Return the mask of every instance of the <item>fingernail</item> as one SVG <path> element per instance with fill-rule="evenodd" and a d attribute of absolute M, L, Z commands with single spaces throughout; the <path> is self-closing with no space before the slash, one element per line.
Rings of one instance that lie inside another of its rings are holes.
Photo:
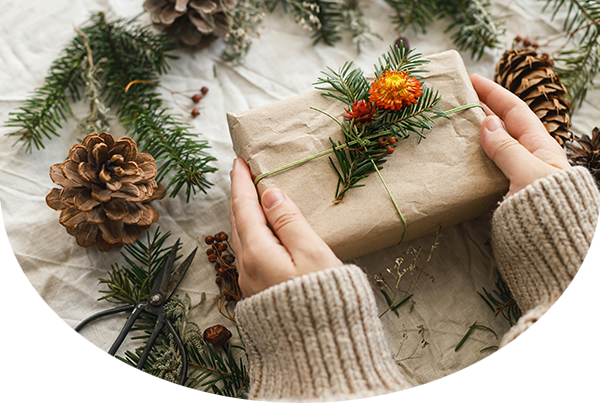
<path fill-rule="evenodd" d="M 496 116 L 490 116 L 487 120 L 485 127 L 489 132 L 495 132 L 501 130 L 505 129 L 504 128 L 500 119 Z"/>
<path fill-rule="evenodd" d="M 262 199 L 262 204 L 265 209 L 269 209 L 273 208 L 283 201 L 285 200 L 285 194 L 280 190 L 276 188 L 269 190 L 264 193 Z"/>

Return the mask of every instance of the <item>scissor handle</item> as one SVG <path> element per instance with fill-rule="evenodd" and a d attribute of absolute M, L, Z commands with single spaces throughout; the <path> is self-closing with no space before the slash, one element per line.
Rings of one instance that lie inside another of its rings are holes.
<path fill-rule="evenodd" d="M 71 332 L 62 349 L 58 363 L 58 373 L 64 390 L 71 399 L 81 400 L 89 396 L 113 358 L 137 319 L 143 312 L 147 312 L 145 303 L 122 306 L 97 313 L 84 320 Z M 76 335 L 91 322 L 106 316 L 127 311 L 132 311 L 119 335 L 102 361 L 92 379 L 83 392 L 78 394 L 74 392 L 68 384 L 65 369 L 65 361 L 68 349 Z M 159 310 L 154 328 L 131 377 L 120 403 L 127 402 L 143 369 L 149 354 L 163 326 L 166 325 L 174 340 L 181 355 L 182 368 L 177 388 L 167 403 L 174 403 L 177 399 L 183 388 L 187 374 L 187 353 L 182 341 L 162 309 Z"/>
<path fill-rule="evenodd" d="M 64 344 L 58 360 L 58 374 L 64 390 L 71 399 L 79 400 L 87 398 L 91 392 L 117 352 L 134 323 L 143 311 L 141 304 L 135 305 L 126 305 L 100 312 L 89 317 L 79 324 L 71 333 Z M 78 394 L 74 392 L 69 385 L 65 371 L 65 361 L 70 344 L 80 331 L 90 323 L 106 316 L 127 311 L 132 311 L 119 335 L 104 358 L 90 382 L 83 392 Z"/>

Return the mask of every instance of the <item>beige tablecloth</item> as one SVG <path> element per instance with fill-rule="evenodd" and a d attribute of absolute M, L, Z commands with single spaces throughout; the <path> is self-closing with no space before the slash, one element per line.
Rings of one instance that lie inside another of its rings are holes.
<path fill-rule="evenodd" d="M 219 171 L 209 178 L 215 185 L 206 195 L 198 194 L 187 204 L 183 195 L 174 199 L 166 198 L 156 204 L 161 219 L 151 227 L 173 232 L 172 241 L 181 236 L 184 253 L 188 253 L 208 235 L 229 230 L 229 174 L 234 156 L 227 127 L 226 112 L 238 113 L 254 107 L 309 91 L 325 66 L 336 68 L 351 59 L 366 71 L 370 71 L 377 58 L 398 37 L 388 17 L 390 9 L 381 1 L 371 1 L 366 13 L 372 28 L 386 40 L 377 40 L 358 54 L 350 40 L 339 43 L 336 47 L 312 46 L 310 36 L 280 11 L 266 17 L 260 38 L 256 38 L 244 65 L 234 67 L 220 60 L 222 42 L 198 53 L 177 52 L 181 59 L 171 62 L 172 70 L 162 78 L 162 83 L 174 91 L 207 86 L 210 91 L 200 104 L 201 115 L 193 120 L 166 96 L 165 101 L 209 141 Z M 53 186 L 48 174 L 49 166 L 66 158 L 68 149 L 82 136 L 76 132 L 77 121 L 86 115 L 86 104 L 76 104 L 73 109 L 75 115 L 61 131 L 61 137 L 46 142 L 46 149 L 28 154 L 18 147 L 12 147 L 14 139 L 5 137 L 11 128 L 0 127 L 0 196 L 6 229 L 14 252 L 25 274 L 51 308 L 72 327 L 90 314 L 114 305 L 99 301 L 98 277 L 105 277 L 112 263 L 124 261 L 118 252 L 102 253 L 93 248 L 81 249 L 58 222 L 58 213 L 46 206 L 44 198 Z M 477 292 L 484 288 L 491 290 L 496 279 L 495 266 L 488 243 L 489 216 L 443 230 L 439 245 L 425 271 L 436 279 L 422 278 L 414 292 L 414 306 L 399 309 L 400 317 L 388 313 L 382 319 L 393 350 L 402 359 L 410 356 L 419 342 L 418 326 L 424 326 L 427 346 L 399 364 L 419 383 L 429 382 L 463 368 L 491 354 L 480 349 L 499 343 L 490 332 L 476 332 L 457 353 L 453 349 L 473 322 L 488 326 L 500 335 L 508 329 L 508 323 L 501 317 L 495 318 Z M 134 16 L 141 11 L 143 1 L 113 1 L 32 0 L 25 2 L 3 2 L 0 24 L 2 35 L 0 47 L 0 120 L 4 123 L 30 92 L 41 85 L 51 63 L 74 35 L 73 26 L 83 23 L 92 11 L 104 10 L 110 18 Z M 516 34 L 524 36 L 551 35 L 561 32 L 561 18 L 550 22 L 550 12 L 541 13 L 544 1 L 506 1 L 493 1 L 496 13 L 508 15 L 507 32 L 503 39 L 507 48 Z M 189 293 L 195 303 L 205 291 L 208 299 L 192 318 L 202 327 L 220 323 L 231 327 L 231 323 L 216 311 L 214 301 L 218 291 L 214 281 L 214 270 L 203 254 L 199 254 L 179 288 L 179 294 Z M 437 22 L 425 34 L 403 33 L 422 54 L 431 54 L 453 48 L 443 22 Z M 401 256 L 407 246 L 397 246 L 355 260 L 371 277 L 392 267 L 396 258 Z M 573 130 L 579 133 L 588 133 L 598 124 L 600 93 L 596 90 L 589 93 L 587 101 L 573 117 Z M 106 351 L 123 323 L 123 316 L 106 320 L 85 330 L 83 336 Z M 480 61 L 471 60 L 469 53 L 461 53 L 469 72 L 491 77 L 502 51 L 485 52 Z M 430 235 L 411 242 L 427 251 L 436 236 Z M 123 130 L 114 118 L 112 122 L 112 133 L 121 137 Z M 383 311 L 385 303 L 373 280 L 374 290 Z M 141 21 L 149 21 L 148 14 Z"/>

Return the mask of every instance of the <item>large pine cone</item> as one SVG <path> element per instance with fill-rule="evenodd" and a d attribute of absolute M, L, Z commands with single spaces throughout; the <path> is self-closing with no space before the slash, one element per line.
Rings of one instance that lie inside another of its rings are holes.
<path fill-rule="evenodd" d="M 177 38 L 183 45 L 200 48 L 209 45 L 215 38 L 224 36 L 229 30 L 233 21 L 227 12 L 237 6 L 237 0 L 145 0 L 144 9 L 151 13 L 153 23 L 165 30 L 169 34 Z"/>
<path fill-rule="evenodd" d="M 567 154 L 572 165 L 584 166 L 589 170 L 596 179 L 597 183 L 600 184 L 600 131 L 597 127 L 593 129 L 591 138 L 585 134 L 576 140 L 578 144 L 572 143 L 567 143 Z"/>
<path fill-rule="evenodd" d="M 456 375 L 456 381 L 450 380 L 450 389 L 446 395 L 446 403 L 496 403 L 500 402 L 500 394 L 502 391 L 502 386 L 496 374 L 496 364 L 492 364 L 492 372 L 483 370 L 483 362 L 477 368 L 477 373 L 475 373 L 475 368 L 471 367 L 466 376 L 462 375 Z"/>
<path fill-rule="evenodd" d="M 64 188 L 55 188 L 46 196 L 46 202 L 51 208 L 61 211 L 59 222 L 67 228 L 67 232 L 75 237 L 79 246 L 86 247 L 94 245 L 101 251 L 109 251 L 113 245 L 119 247 L 125 244 L 130 244 L 137 240 L 139 232 L 158 220 L 158 211 L 149 204 L 152 200 L 163 197 L 164 189 L 155 182 L 157 171 L 154 159 L 150 154 L 137 152 L 137 146 L 131 138 L 125 137 L 115 140 L 111 134 L 103 132 L 86 135 L 81 144 L 76 144 L 70 149 L 68 160 L 50 167 L 50 176 L 54 183 Z"/>
<path fill-rule="evenodd" d="M 513 46 L 512 50 L 506 51 L 496 68 L 495 81 L 521 98 L 536 114 L 551 135 L 560 145 L 564 145 L 566 141 L 572 140 L 573 136 L 569 129 L 571 124 L 569 115 L 571 108 L 571 103 L 566 97 L 566 89 L 552 69 L 553 62 L 547 54 L 540 55 L 535 46 L 528 46 L 519 49 Z M 519 44 L 518 40 L 515 45 Z"/>

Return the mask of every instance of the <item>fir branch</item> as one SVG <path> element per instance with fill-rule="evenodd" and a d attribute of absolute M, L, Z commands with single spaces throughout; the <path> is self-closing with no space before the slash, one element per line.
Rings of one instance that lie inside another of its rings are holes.
<path fill-rule="evenodd" d="M 401 32 L 406 28 L 410 26 L 415 32 L 420 32 L 425 34 L 427 28 L 433 21 L 437 13 L 437 2 L 434 0 L 386 0 L 386 3 L 395 11 L 395 15 L 391 16 L 392 21 L 396 26 L 398 31 Z"/>
<path fill-rule="evenodd" d="M 451 21 L 445 32 L 452 32 L 452 40 L 460 50 L 470 50 L 472 58 L 480 60 L 486 48 L 492 49 L 499 46 L 499 37 L 506 31 L 502 24 L 503 18 L 493 15 L 490 10 L 491 6 L 488 0 L 462 0 L 442 1 L 428 0 L 424 1 L 410 0 L 386 0 L 387 4 L 396 12 L 392 19 L 399 32 L 409 26 L 416 32 L 426 33 L 427 28 L 435 18 L 447 18 Z"/>
<path fill-rule="evenodd" d="M 169 114 L 158 94 L 154 91 L 155 85 L 145 83 L 129 86 L 133 81 L 157 82 L 156 71 L 163 72 L 168 68 L 166 64 L 167 52 L 174 48 L 174 43 L 165 36 L 152 35 L 148 28 L 137 26 L 130 27 L 124 20 L 109 24 L 105 20 L 98 25 L 104 38 L 96 53 L 107 59 L 104 75 L 109 103 L 118 107 L 118 115 L 132 137 L 138 144 L 139 151 L 150 153 L 157 161 L 161 162 L 156 178 L 158 183 L 174 170 L 166 187 L 170 197 L 175 197 L 184 186 L 187 200 L 198 190 L 205 192 L 212 184 L 205 178 L 205 174 L 217 170 L 208 164 L 216 159 L 204 151 L 208 146 L 207 142 L 196 140 L 197 135 L 189 132 L 190 126 L 185 124 L 179 119 Z"/>
<path fill-rule="evenodd" d="M 490 308 L 496 317 L 501 313 L 504 318 L 509 322 L 510 326 L 514 326 L 522 314 L 512 295 L 508 286 L 499 273 L 496 273 L 498 277 L 494 285 L 495 289 L 490 293 L 483 286 L 482 289 L 484 294 L 477 292 Z"/>
<path fill-rule="evenodd" d="M 493 15 L 490 10 L 491 6 L 490 2 L 486 0 L 457 0 L 450 2 L 440 2 L 440 16 L 445 17 L 449 17 L 452 21 L 445 32 L 453 32 L 451 38 L 460 50 L 471 50 L 471 57 L 478 60 L 482 57 L 485 49 L 491 49 L 496 48 L 500 45 L 499 37 L 504 34 L 505 29 L 501 24 L 502 18 Z"/>
<path fill-rule="evenodd" d="M 18 130 L 6 135 L 17 137 L 17 143 L 22 142 L 26 152 L 32 152 L 33 147 L 39 150 L 45 148 L 43 138 L 51 139 L 59 136 L 57 129 L 62 128 L 62 124 L 68 120 L 67 115 L 72 113 L 68 100 L 69 94 L 74 102 L 80 99 L 80 92 L 84 84 L 84 74 L 82 68 L 87 52 L 81 37 L 77 35 L 63 51 L 63 55 L 54 61 L 51 66 L 42 86 L 34 91 L 33 95 L 26 100 L 24 106 L 20 107 L 18 111 L 9 113 L 10 118 L 6 123 L 6 127 L 18 127 Z M 81 29 L 86 33 L 96 28 L 96 23 L 92 19 L 92 25 Z"/>
<path fill-rule="evenodd" d="M 362 9 L 364 9 L 359 0 L 343 0 L 342 9 L 342 18 L 343 24 L 340 30 L 347 30 L 351 32 L 352 36 L 352 41 L 356 44 L 358 53 L 361 53 L 362 47 L 373 42 L 373 38 L 377 38 L 381 40 L 381 36 L 373 32 L 365 19 Z"/>
<path fill-rule="evenodd" d="M 567 33 L 567 40 L 576 44 L 574 48 L 560 51 L 554 58 L 556 62 L 554 69 L 567 89 L 567 96 L 574 106 L 580 106 L 585 98 L 600 70 L 600 46 L 599 42 L 600 36 L 600 2 L 595 0 L 548 0 L 544 8 L 551 6 L 553 10 L 552 19 L 562 8 L 568 8 L 563 27 Z"/>
<path fill-rule="evenodd" d="M 318 27 L 314 29 L 313 40 L 313 45 L 322 42 L 329 46 L 332 46 L 343 38 L 340 33 L 343 28 L 344 22 L 343 8 L 344 4 L 339 1 L 318 0 L 315 2 L 318 6 L 316 15 L 320 23 Z"/>
<path fill-rule="evenodd" d="M 146 244 L 140 239 L 130 245 L 125 245 L 121 254 L 128 266 L 120 266 L 115 262 L 111 267 L 107 279 L 99 278 L 99 284 L 104 284 L 108 289 L 99 292 L 105 295 L 98 299 L 120 304 L 134 304 L 148 298 L 151 290 L 152 284 L 156 274 L 160 269 L 172 249 L 172 245 L 168 247 L 163 246 L 171 235 L 169 231 L 162 236 L 159 226 L 152 236 L 147 232 Z"/>

